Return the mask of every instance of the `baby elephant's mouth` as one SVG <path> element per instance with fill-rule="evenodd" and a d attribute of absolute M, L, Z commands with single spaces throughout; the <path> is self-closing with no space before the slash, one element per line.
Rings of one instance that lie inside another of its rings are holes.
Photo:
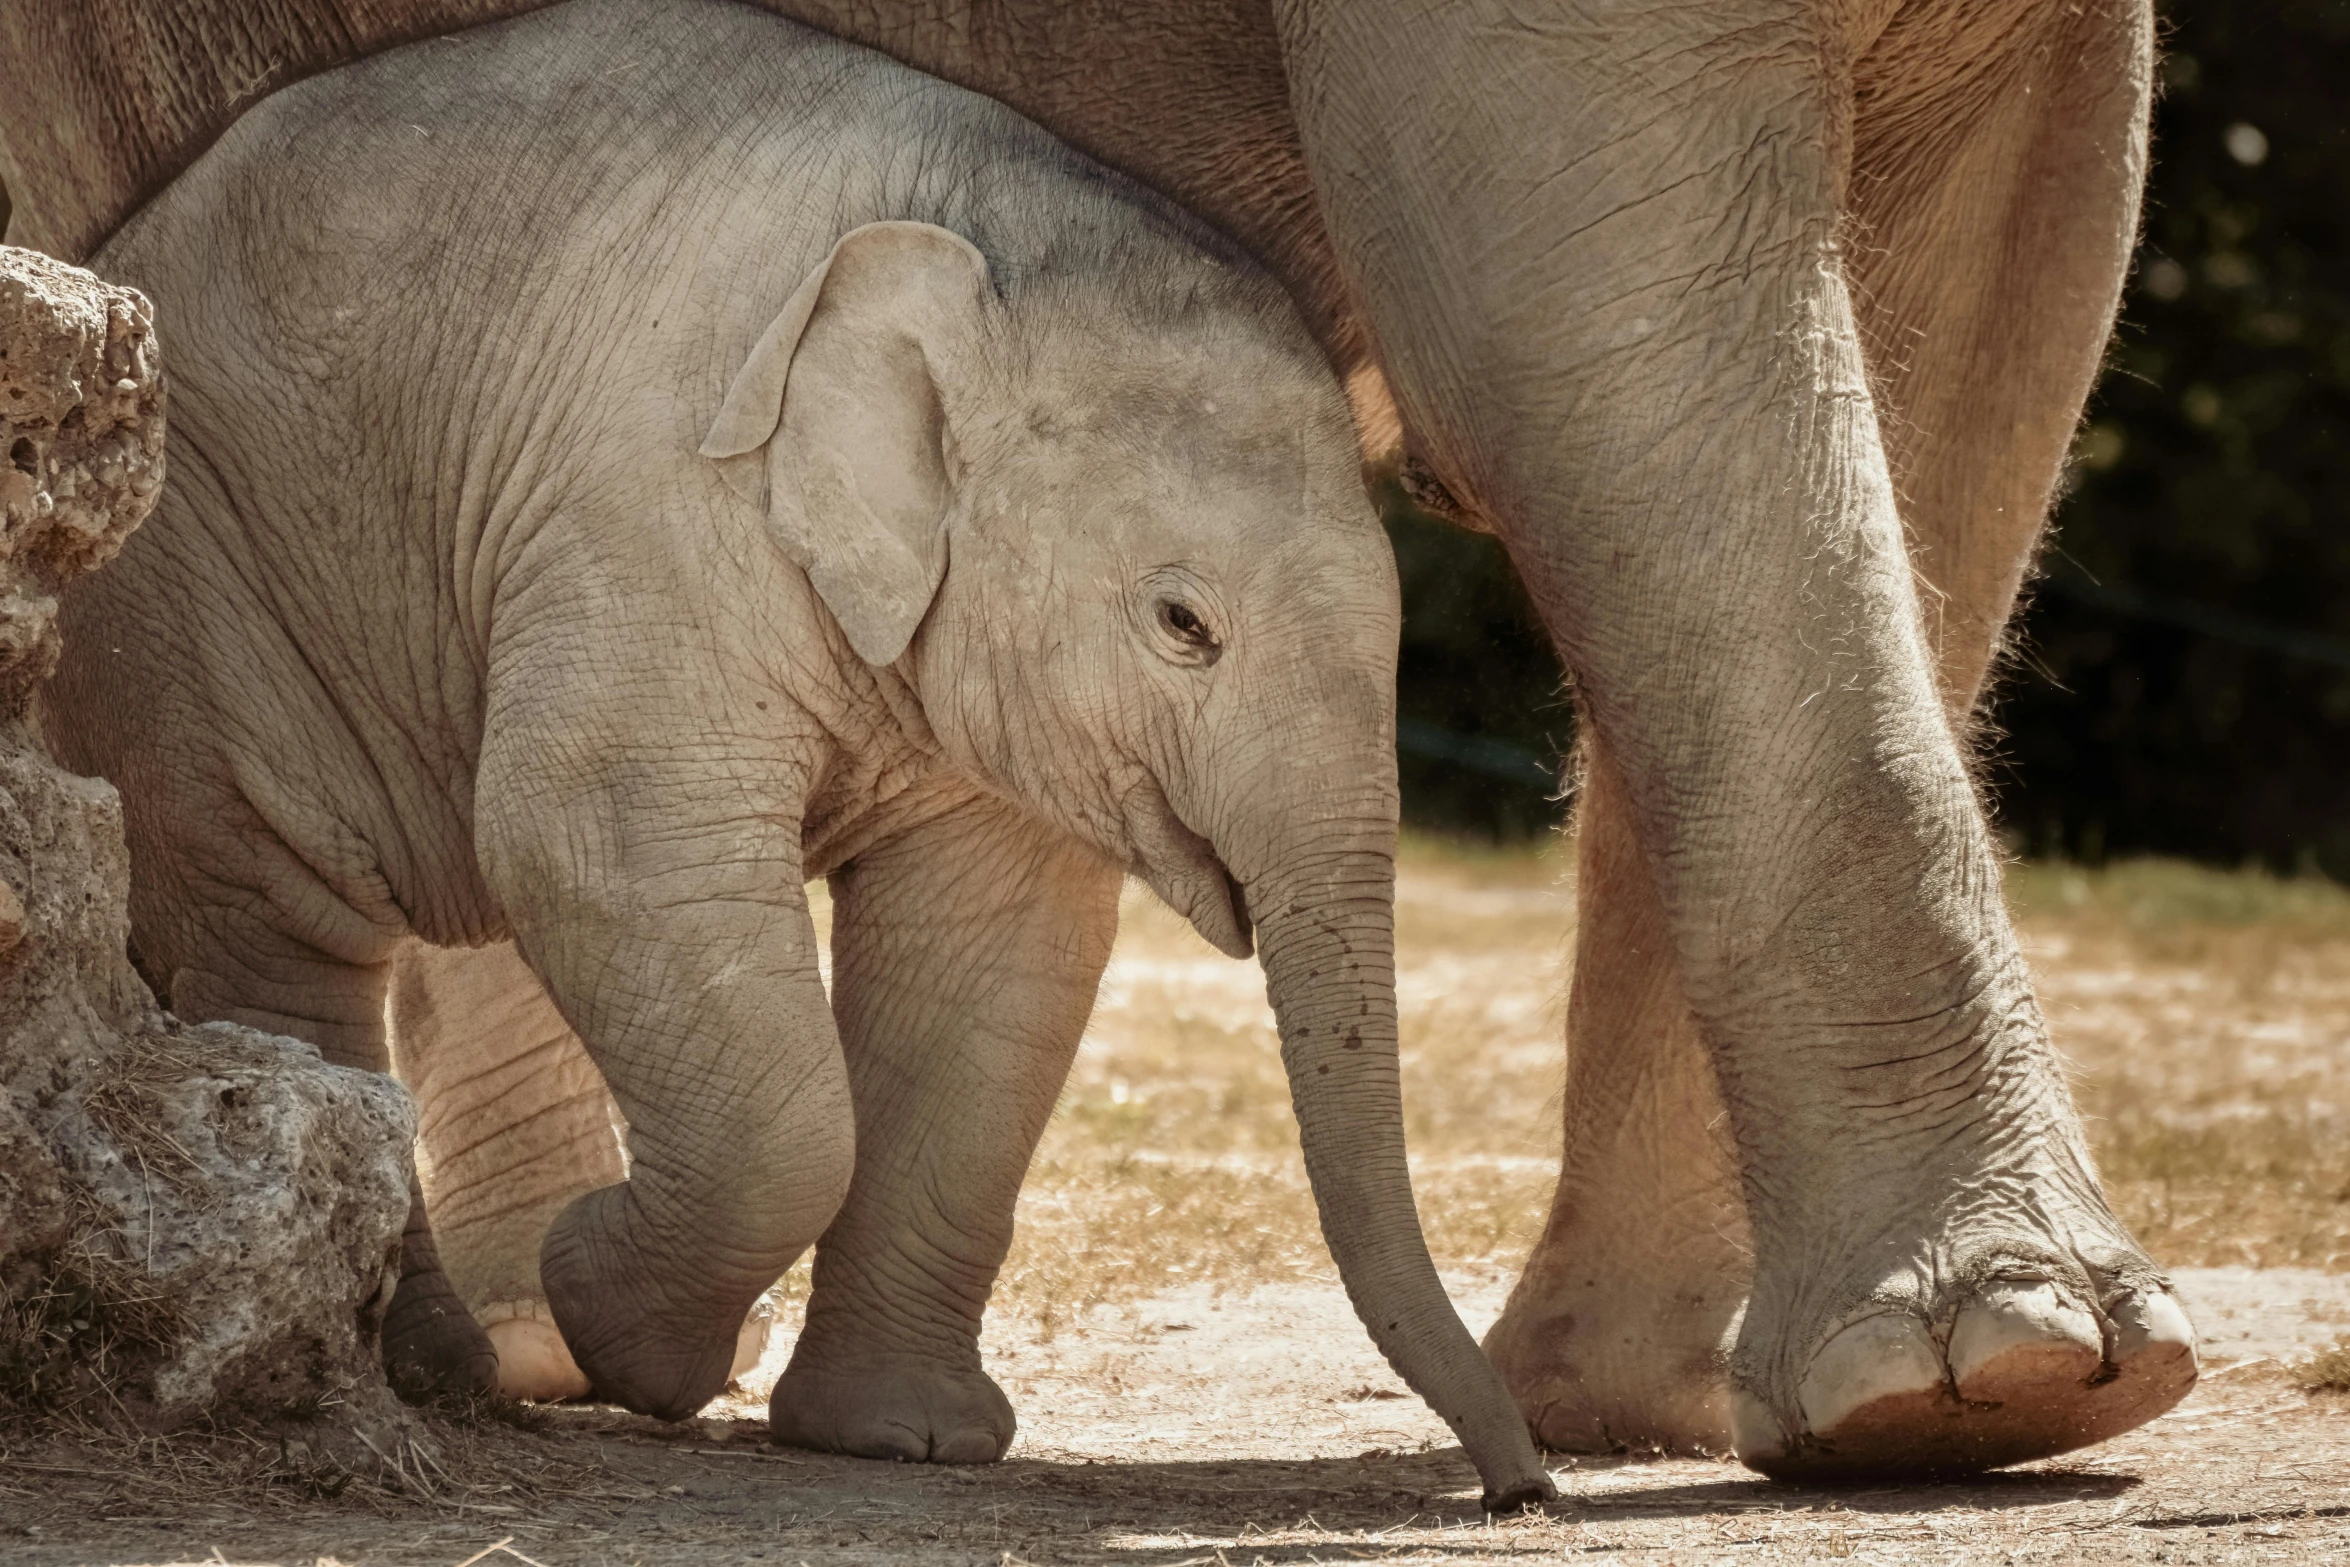
<path fill-rule="evenodd" d="M 1173 831 L 1189 841 L 1172 846 L 1177 852 L 1150 854 L 1138 870 L 1140 876 L 1169 907 L 1189 921 L 1206 941 L 1231 957 L 1246 958 L 1253 954 L 1252 924 L 1243 887 L 1222 864 L 1207 841 L 1176 825 Z"/>
<path fill-rule="evenodd" d="M 1237 956 L 1248 956 L 1253 944 L 1253 921 L 1248 907 L 1245 887 L 1219 864 L 1218 868 L 1228 901 L 1229 915 L 1240 951 Z"/>

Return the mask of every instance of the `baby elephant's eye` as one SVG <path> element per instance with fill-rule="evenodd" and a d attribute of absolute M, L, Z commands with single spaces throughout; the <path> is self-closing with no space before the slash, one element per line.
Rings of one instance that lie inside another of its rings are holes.
<path fill-rule="evenodd" d="M 1191 607 L 1179 601 L 1171 600 L 1162 603 L 1162 617 L 1169 628 L 1186 640 L 1204 646 L 1213 640 L 1204 623 Z"/>
<path fill-rule="evenodd" d="M 1180 642 L 1207 655 L 1207 661 L 1212 662 L 1220 652 L 1220 645 L 1204 619 L 1193 607 L 1178 599 L 1165 599 L 1158 604 L 1158 616 L 1163 627 Z"/>

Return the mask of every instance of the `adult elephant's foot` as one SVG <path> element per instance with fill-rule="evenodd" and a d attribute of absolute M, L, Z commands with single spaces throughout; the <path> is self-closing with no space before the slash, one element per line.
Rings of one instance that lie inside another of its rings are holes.
<path fill-rule="evenodd" d="M 1654 1450 L 1686 1454 L 1723 1454 L 1731 1449 L 1729 1354 L 1752 1276 L 1742 1205 L 1725 1172 L 1717 1180 L 1712 1150 L 1684 1139 L 1676 1163 L 1638 1158 L 1609 1138 L 1596 1161 L 1571 1150 L 1549 1221 L 1485 1347 L 1542 1447 L 1567 1452 Z"/>
<path fill-rule="evenodd" d="M 485 1310 L 482 1319 L 499 1356 L 498 1389 L 506 1397 L 537 1402 L 559 1402 L 586 1398 L 592 1389 L 588 1378 L 576 1362 L 543 1302 L 501 1302 Z"/>
<path fill-rule="evenodd" d="M 1562 1166 L 1548 1221 L 1485 1347 L 1542 1446 L 1571 1453 L 1650 1449 L 1696 1454 L 1730 1451 L 1729 1351 L 1753 1275 L 1747 1218 L 1712 1063 L 1669 969 L 1656 955 L 1670 947 L 1605 755 L 1594 749 L 1580 844 L 1584 908 L 1573 998 Z"/>
<path fill-rule="evenodd" d="M 1738 1366 L 1763 1368 L 1762 1376 L 1741 1376 L 1731 1401 L 1735 1450 L 1743 1462 L 1774 1477 L 1815 1481 L 1971 1473 L 2085 1447 L 2145 1423 L 2183 1399 L 2198 1377 L 2193 1329 L 2168 1285 L 2135 1249 L 2105 1251 L 2100 1262 L 2009 1247 L 1988 1247 L 1972 1258 L 1944 1256 L 1933 1270 L 1911 1269 L 1875 1289 L 1863 1303 L 1806 1332 L 1751 1305 L 1738 1350 Z M 1806 1346 L 1798 1357 L 1773 1354 L 1773 1340 Z"/>
<path fill-rule="evenodd" d="M 1539 1444 L 1552 1451 L 1583 1453 L 1649 1450 L 1698 1455 L 1730 1452 L 1729 1342 L 1745 1292 L 1744 1267 L 1668 1280 L 1653 1277 L 1660 1256 L 1638 1270 L 1616 1270 L 1595 1252 L 1568 1279 L 1546 1278 L 1537 1256 L 1483 1346 L 1519 1403 Z"/>
<path fill-rule="evenodd" d="M 1669 1095 L 1645 1095 L 1641 1124 L 1625 1116 L 1578 1141 L 1576 1127 L 1548 1223 L 1485 1347 L 1541 1446 L 1557 1451 L 1596 1452 L 1649 1449 L 1686 1454 L 1723 1454 L 1731 1449 L 1729 1353 L 1752 1277 L 1743 1204 L 1698 1115 L 1656 1113 Z"/>
<path fill-rule="evenodd" d="M 780 1445 L 872 1458 L 953 1464 L 991 1463 L 1003 1457 L 1015 1435 L 1017 1418 L 1001 1389 L 983 1371 L 945 1366 L 900 1355 L 817 1368 L 796 1355 L 776 1386 L 770 1401 L 771 1440 Z"/>
<path fill-rule="evenodd" d="M 438 1267 L 403 1274 L 386 1312 L 381 1331 L 382 1356 L 388 1380 L 396 1391 L 411 1399 L 485 1393 L 497 1386 L 500 1366 L 496 1348 Z"/>

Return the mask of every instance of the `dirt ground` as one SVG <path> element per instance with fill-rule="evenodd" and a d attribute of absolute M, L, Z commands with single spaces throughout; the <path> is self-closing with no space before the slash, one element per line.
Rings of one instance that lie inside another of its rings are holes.
<path fill-rule="evenodd" d="M 1565 1500 L 1544 1518 L 1481 1520 L 1473 1474 L 1439 1423 L 1403 1391 L 1354 1322 L 1315 1233 L 1256 969 L 1216 957 L 1155 906 L 1133 898 L 1098 1016 L 1033 1174 L 985 1348 L 1024 1425 L 1007 1462 L 975 1471 L 887 1465 L 767 1449 L 759 1395 L 788 1355 L 788 1332 L 745 1387 L 681 1428 L 585 1406 L 438 1423 L 435 1452 L 405 1483 L 344 1482 L 250 1438 L 146 1444 L 0 1430 L 0 1563 L 316 1562 L 478 1564 L 924 1561 L 1179 1564 L 1369 1560 L 1469 1562 L 1543 1556 L 1594 1562 L 2350 1562 L 2350 1394 L 2311 1391 L 2313 1357 L 2350 1333 L 2350 897 L 2335 889 L 2148 864 L 2100 872 L 2023 868 L 2013 888 L 2059 1042 L 2078 1066 L 2084 1107 L 2118 1205 L 2176 1276 L 2203 1333 L 2205 1382 L 2179 1411 L 2108 1446 L 1965 1485 L 1816 1492 L 1768 1483 L 1730 1462 L 1621 1456 L 1556 1461 Z M 1473 1329 L 1492 1320 L 1541 1217 L 1557 1149 L 1560 959 L 1575 907 L 1554 855 L 1462 854 L 1420 844 L 1407 857 L 1398 913 L 1414 1169 L 1434 1249 Z M 779 1290 L 788 1330 L 805 1268 Z"/>

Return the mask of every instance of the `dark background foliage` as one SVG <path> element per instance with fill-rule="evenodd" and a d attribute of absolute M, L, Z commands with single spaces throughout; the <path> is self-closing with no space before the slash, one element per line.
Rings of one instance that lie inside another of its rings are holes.
<path fill-rule="evenodd" d="M 1988 777 L 2005 827 L 2026 851 L 2094 860 L 2119 852 L 2157 852 L 2350 876 L 2350 94 L 2350 0 L 2203 0 L 2166 6 L 2166 54 L 2144 238 L 2106 373 L 2079 441 L 2050 547 L 1997 702 Z M 1495 546 L 1418 518 L 1399 502 L 1388 509 L 1407 594 L 1401 706 L 1406 816 L 1418 825 L 1507 837 L 1557 818 L 1522 767 L 1571 736 L 1550 654 Z"/>
<path fill-rule="evenodd" d="M 1524 838 L 1556 824 L 1565 809 L 1557 799 L 1562 760 L 1572 749 L 1574 718 L 1549 641 L 1499 543 L 1490 537 L 1467 533 L 1421 514 L 1391 482 L 1377 490 L 1397 559 L 1405 611 L 1400 657 L 1398 701 L 1400 777 L 1406 822 L 1420 827 L 1506 840 Z"/>
<path fill-rule="evenodd" d="M 2008 733 L 1995 776 L 2004 816 L 2029 850 L 2088 858 L 2137 849 L 2319 869 L 2350 880 L 2350 203 L 2350 5 L 2341 0 L 2265 0 L 2237 6 L 2200 1 L 2171 11 L 2145 235 L 2109 368 L 2076 448 L 2075 487 L 2061 508 L 2046 579 L 2025 622 L 2027 665 L 2012 675 L 1998 714 Z"/>

